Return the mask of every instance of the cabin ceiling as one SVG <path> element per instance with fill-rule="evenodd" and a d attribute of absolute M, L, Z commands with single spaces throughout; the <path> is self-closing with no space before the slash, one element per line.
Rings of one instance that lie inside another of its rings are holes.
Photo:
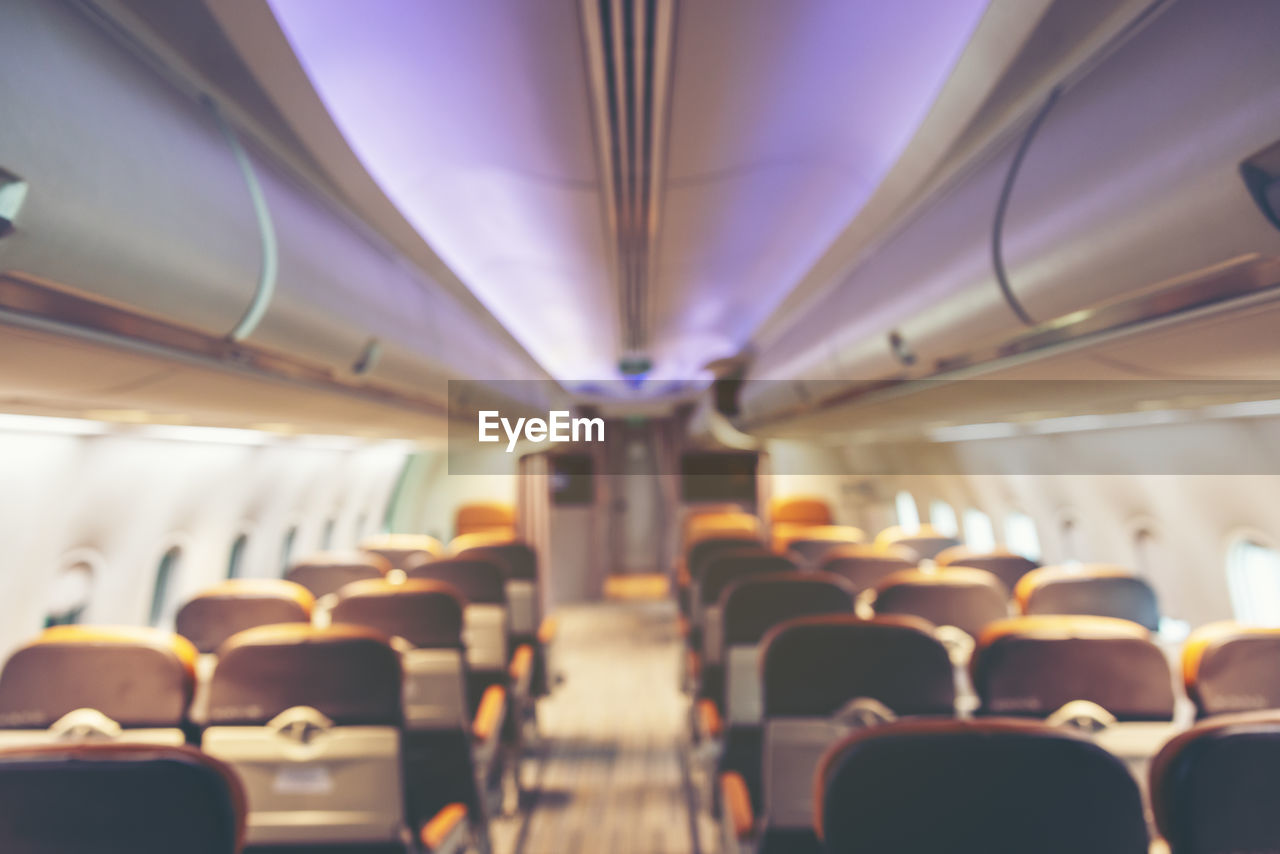
<path fill-rule="evenodd" d="M 899 3 L 814 3 L 800 16 L 791 4 L 769 0 L 719 0 L 678 4 L 656 0 L 436 3 L 391 0 L 362 4 L 358 16 L 344 0 L 269 0 L 271 10 L 330 115 L 369 174 L 427 243 L 542 367 L 568 387 L 589 390 L 594 381 L 619 379 L 619 360 L 631 357 L 645 377 L 632 384 L 645 394 L 678 391 L 708 379 L 705 364 L 741 353 L 761 324 L 800 281 L 877 188 L 925 117 L 985 11 L 987 0 L 911 0 Z"/>

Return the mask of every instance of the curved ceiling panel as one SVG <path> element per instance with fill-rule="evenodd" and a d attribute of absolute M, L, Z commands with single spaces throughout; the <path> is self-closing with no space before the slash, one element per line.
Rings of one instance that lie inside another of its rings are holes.
<path fill-rule="evenodd" d="M 354 151 L 389 198 L 494 315 L 551 375 L 568 380 L 612 377 L 619 347 L 617 293 L 611 283 L 609 239 L 605 232 L 579 18 L 575 0 L 525 4 L 479 0 L 431 3 L 393 0 L 353 4 L 346 0 L 270 0 L 270 5 L 322 99 Z"/>

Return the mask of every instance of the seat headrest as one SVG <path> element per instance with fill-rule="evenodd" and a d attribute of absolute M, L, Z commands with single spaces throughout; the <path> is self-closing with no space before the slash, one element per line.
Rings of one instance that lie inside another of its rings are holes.
<path fill-rule="evenodd" d="M 1056 729 L 1022 722 L 992 721 L 921 720 L 895 723 L 859 731 L 830 749 L 820 764 L 816 780 L 816 827 L 827 851 L 898 851 L 1035 852 L 1043 854 L 1147 854 L 1148 839 L 1141 797 L 1135 780 L 1120 760 L 1084 738 Z"/>
<path fill-rule="evenodd" d="M 699 578 L 711 561 L 719 555 L 731 552 L 738 553 L 749 551 L 761 554 L 773 554 L 764 545 L 755 539 L 732 538 L 722 538 L 718 537 L 701 541 L 689 549 L 686 558 L 686 566 L 693 580 Z"/>
<path fill-rule="evenodd" d="M 423 534 L 390 533 L 364 539 L 360 545 L 361 550 L 379 555 L 386 559 L 394 569 L 404 569 L 409 563 L 421 560 L 423 554 L 433 557 L 443 556 L 444 552 L 443 546 L 436 538 Z"/>
<path fill-rule="evenodd" d="M 514 535 L 516 516 L 514 506 L 501 502 L 475 502 L 459 506 L 455 515 L 455 532 L 459 535 L 481 532 L 494 532 Z"/>
<path fill-rule="evenodd" d="M 291 623 L 250 629 L 233 636 L 219 649 L 219 659 L 210 683 L 207 718 L 210 725 L 263 725 L 285 710 L 298 706 L 312 707 L 339 725 L 399 725 L 401 721 L 401 661 L 385 634 L 357 625 L 334 625 L 323 629 Z"/>
<path fill-rule="evenodd" d="M 1037 562 L 1003 549 L 981 552 L 965 546 L 956 546 L 946 549 L 936 555 L 934 559 L 939 567 L 968 567 L 985 570 L 997 576 L 1010 591 L 1014 590 L 1019 580 L 1026 574 L 1040 566 Z"/>
<path fill-rule="evenodd" d="M 1021 577 L 1015 589 L 1015 596 L 1023 614 L 1077 614 L 1103 616 L 1129 620 L 1154 631 L 1159 628 L 1160 612 L 1155 592 L 1149 583 L 1122 567 L 1106 565 L 1087 565 L 1083 566 L 1053 566 L 1033 570 Z"/>
<path fill-rule="evenodd" d="M 733 582 L 751 575 L 794 571 L 797 567 L 790 559 L 773 553 L 752 548 L 746 548 L 720 552 L 709 558 L 700 576 L 696 576 L 698 587 L 699 602 L 705 607 L 718 601 L 725 590 Z"/>
<path fill-rule="evenodd" d="M 482 547 L 497 546 L 513 542 L 516 534 L 511 530 L 483 530 L 457 535 L 449 544 L 447 553 L 455 556 L 465 551 Z"/>
<path fill-rule="evenodd" d="M 484 604 L 505 604 L 505 562 L 499 563 L 500 558 L 496 556 L 490 560 L 484 559 L 479 550 L 472 550 L 471 557 L 442 559 L 413 565 L 405 570 L 407 578 L 444 582 L 454 588 L 467 603 Z"/>
<path fill-rule="evenodd" d="M 728 538 L 749 539 L 758 541 L 762 539 L 762 525 L 759 518 L 752 514 L 740 511 L 726 513 L 699 515 L 689 520 L 684 544 L 685 550 L 703 540 L 713 538 Z"/>
<path fill-rule="evenodd" d="M 183 723 L 194 689 L 194 671 L 197 652 L 190 642 L 181 636 L 156 629 L 133 627 L 58 626 L 48 629 L 13 653 L 0 673 L 0 728 L 47 728 L 68 713 L 81 708 L 93 708 L 125 728 L 177 727 Z"/>
<path fill-rule="evenodd" d="M 392 567 L 386 557 L 370 552 L 327 552 L 312 555 L 294 563 L 285 574 L 285 579 L 300 585 L 312 593 L 317 598 L 336 592 L 348 583 L 367 579 L 384 577 Z"/>
<path fill-rule="evenodd" d="M 1280 628 L 1246 626 L 1230 621 L 1208 624 L 1192 632 L 1184 648 L 1182 662 L 1184 683 L 1188 694 L 1195 704 L 1199 717 L 1280 708 L 1280 669 L 1275 665 L 1280 659 Z"/>
<path fill-rule="evenodd" d="M 466 598 L 457 588 L 441 580 L 411 578 L 397 585 L 385 580 L 361 581 L 344 587 L 330 613 L 333 624 L 363 626 L 387 636 L 400 637 L 417 648 L 461 648 Z"/>
<path fill-rule="evenodd" d="M 454 557 L 462 559 L 475 559 L 495 562 L 499 564 L 507 580 L 523 580 L 536 581 L 538 577 L 538 561 L 537 552 L 526 543 L 519 541 L 509 541 L 474 546 L 454 551 Z"/>
<path fill-rule="evenodd" d="M 1264 852 L 1276 850 L 1276 841 L 1280 836 L 1280 816 L 1275 807 L 1280 798 L 1280 713 L 1271 711 L 1219 717 L 1200 723 L 1167 742 L 1150 765 L 1151 802 L 1157 826 L 1173 852 Z"/>
<path fill-rule="evenodd" d="M 832 523 L 832 512 L 827 499 L 814 496 L 790 496 L 773 499 L 770 508 L 770 521 L 774 524 L 828 525 Z"/>
<path fill-rule="evenodd" d="M 212 653 L 230 636 L 240 631 L 262 625 L 293 622 L 310 623 L 315 599 L 312 593 L 300 584 L 280 579 L 231 579 L 199 594 L 183 605 L 176 615 L 175 624 L 178 633 L 190 640 L 201 653 Z"/>
<path fill-rule="evenodd" d="M 757 644 L 771 628 L 788 620 L 805 616 L 824 614 L 853 614 L 855 594 L 847 582 L 837 576 L 808 572 L 793 571 L 753 575 L 735 582 L 724 591 L 722 624 L 725 646 Z"/>
<path fill-rule="evenodd" d="M 941 534 L 928 525 L 921 525 L 917 530 L 909 532 L 896 525 L 883 531 L 875 538 L 875 545 L 882 547 L 893 545 L 903 549 L 910 549 L 917 560 L 932 559 L 941 552 L 959 544 L 958 540 Z"/>
<path fill-rule="evenodd" d="M 823 525 L 821 526 L 805 526 L 789 536 L 783 546 L 785 550 L 794 554 L 807 563 L 817 561 L 837 546 L 861 544 L 867 538 L 862 530 L 851 526 Z"/>
<path fill-rule="evenodd" d="M 765 717 L 830 717 L 858 697 L 875 699 L 900 716 L 954 713 L 954 673 L 946 647 L 933 636 L 933 627 L 925 621 L 908 617 L 879 617 L 868 621 L 850 615 L 803 617 L 776 626 L 763 638 L 761 656 L 763 704 Z"/>
<path fill-rule="evenodd" d="M 246 811 L 245 797 L 237 776 L 229 767 L 193 748 L 119 744 L 82 744 L 19 748 L 0 751 L 0 850 L 30 854 L 126 854 L 233 854 L 241 849 Z"/>
<path fill-rule="evenodd" d="M 974 686 L 982 702 L 982 713 L 989 715 L 1047 717 L 1072 700 L 1086 700 L 1101 706 L 1121 721 L 1134 720 L 1160 721 L 1172 719 L 1175 701 L 1170 669 L 1163 651 L 1150 640 L 1148 631 L 1136 623 L 1112 618 L 1087 616 L 1039 616 L 1011 618 L 989 625 L 978 638 L 971 665 Z"/>
<path fill-rule="evenodd" d="M 915 568 L 917 564 L 914 554 L 906 555 L 886 551 L 874 546 L 856 544 L 837 546 L 827 551 L 817 565 L 818 570 L 841 576 L 850 582 L 858 592 L 875 586 L 880 580 L 894 572 Z"/>
<path fill-rule="evenodd" d="M 988 624 L 1008 617 L 1008 591 L 995 575 L 983 570 L 964 568 L 947 568 L 930 572 L 914 569 L 898 571 L 882 579 L 876 586 L 875 610 L 877 614 L 906 614 L 921 617 L 938 626 L 947 625 L 954 626 L 975 637 Z"/>

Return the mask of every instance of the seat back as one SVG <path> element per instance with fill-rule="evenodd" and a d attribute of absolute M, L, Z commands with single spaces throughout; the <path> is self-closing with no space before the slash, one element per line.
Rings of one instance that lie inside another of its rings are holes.
<path fill-rule="evenodd" d="M 682 547 L 690 543 L 693 532 L 697 530 L 699 526 L 705 525 L 708 517 L 722 516 L 728 514 L 739 514 L 744 513 L 743 506 L 732 503 L 715 503 L 690 506 L 686 508 L 683 514 L 681 524 L 680 543 Z"/>
<path fill-rule="evenodd" d="M 766 826 L 775 829 L 800 829 L 810 827 L 813 811 L 811 782 L 819 760 L 828 747 L 853 729 L 873 723 L 878 708 L 897 716 L 954 715 L 955 677 L 946 648 L 933 637 L 931 625 L 913 618 L 890 617 L 862 620 L 846 614 L 795 619 L 774 628 L 762 642 L 761 663 L 764 721 L 761 778 Z"/>
<path fill-rule="evenodd" d="M 722 596 L 722 647 L 725 652 L 726 682 L 726 717 L 730 725 L 755 725 L 761 722 L 762 709 L 758 644 L 770 630 L 781 623 L 800 617 L 828 614 L 853 614 L 854 594 L 847 582 L 839 577 L 805 572 L 782 572 L 749 576 L 731 585 Z"/>
<path fill-rule="evenodd" d="M 865 541 L 867 535 L 860 529 L 852 526 L 823 525 L 819 526 L 806 526 L 794 532 L 782 544 L 783 550 L 798 559 L 801 564 L 807 566 L 814 566 L 829 552 L 838 546 L 859 544 Z"/>
<path fill-rule="evenodd" d="M 455 535 L 463 535 L 475 533 L 493 533 L 514 535 L 516 523 L 515 509 L 511 505 L 500 502 L 474 502 L 460 506 L 455 513 Z"/>
<path fill-rule="evenodd" d="M 1147 630 L 1134 622 L 1102 617 L 1039 616 L 1012 618 L 989 625 L 978 638 L 971 665 L 974 687 L 981 701 L 980 714 L 1045 718 L 1074 701 L 1087 701 L 1100 707 L 1120 721 L 1170 721 L 1174 715 L 1175 699 L 1169 665 L 1163 651 L 1151 641 Z"/>
<path fill-rule="evenodd" d="M 0 747 L 62 740 L 120 738 L 164 744 L 183 744 L 187 710 L 193 697 L 197 652 L 190 642 L 180 636 L 151 628 L 63 626 L 48 629 L 13 652 L 0 673 Z"/>
<path fill-rule="evenodd" d="M 185 603 L 177 613 L 175 623 L 177 632 L 191 641 L 200 653 L 214 653 L 225 640 L 237 632 L 263 625 L 282 623 L 310 623 L 315 599 L 308 589 L 296 583 L 280 579 L 230 579 L 201 593 Z"/>
<path fill-rule="evenodd" d="M 967 567 L 985 570 L 998 577 L 1008 590 L 1013 591 L 1021 578 L 1029 572 L 1039 567 L 1038 563 L 1020 555 L 1002 549 L 986 552 L 981 552 L 961 545 L 946 549 L 935 556 L 935 561 L 939 567 Z"/>
<path fill-rule="evenodd" d="M 695 583 L 692 614 L 694 624 L 701 630 L 704 661 L 711 663 L 721 663 L 723 658 L 721 619 L 721 595 L 734 582 L 755 575 L 792 571 L 797 568 L 790 559 L 755 548 L 748 547 L 718 553 L 711 558 Z"/>
<path fill-rule="evenodd" d="M 720 537 L 734 537 L 762 541 L 762 525 L 759 518 L 753 514 L 739 510 L 735 511 L 697 515 L 687 521 L 686 536 L 683 545 L 686 550 L 701 540 Z"/>
<path fill-rule="evenodd" d="M 1280 790 L 1280 712 L 1269 712 L 1227 715 L 1198 724 L 1169 741 L 1157 755 L 1151 766 L 1150 789 L 1155 822 L 1173 854 L 1216 854 L 1220 852 L 1274 852 L 1280 835 L 1280 812 L 1276 811 Z"/>
<path fill-rule="evenodd" d="M 363 551 L 378 555 L 385 559 L 393 569 L 404 569 L 409 565 L 427 558 L 443 557 L 444 551 L 442 544 L 433 537 L 423 534 L 389 533 L 368 538 L 361 542 L 360 547 Z"/>
<path fill-rule="evenodd" d="M 506 606 L 505 581 L 503 567 L 493 560 L 487 560 L 477 556 L 447 558 L 414 564 L 406 568 L 405 573 L 408 579 L 437 581 L 448 585 L 459 593 L 465 603 Z"/>
<path fill-rule="evenodd" d="M 1280 669 L 1276 666 L 1280 658 L 1280 628 L 1252 627 L 1227 621 L 1207 625 L 1193 632 L 1184 647 L 1182 663 L 1185 688 L 1200 717 L 1280 708 Z"/>
<path fill-rule="evenodd" d="M 376 580 L 355 583 L 343 589 L 331 613 L 333 623 L 362 626 L 388 636 L 401 638 L 414 648 L 401 654 L 404 671 L 403 707 L 406 727 L 413 729 L 446 729 L 458 727 L 468 714 L 464 652 L 465 607 L 463 598 L 455 588 L 441 581 L 413 578 L 399 584 Z"/>
<path fill-rule="evenodd" d="M 402 775 L 402 671 L 400 659 L 385 635 L 362 626 L 336 625 L 325 628 L 283 624 L 251 629 L 233 636 L 222 646 L 209 688 L 208 728 L 203 732 L 203 750 L 233 766 L 243 782 L 249 803 L 247 839 L 250 845 L 368 844 L 399 841 L 404 831 L 405 799 Z"/>
<path fill-rule="evenodd" d="M 975 638 L 987 624 L 1009 617 L 1008 591 L 994 575 L 983 570 L 956 568 L 938 571 L 906 570 L 893 573 L 877 584 L 874 609 L 877 614 L 902 614 L 920 617 L 938 626 L 955 626 Z"/>
<path fill-rule="evenodd" d="M 1160 612 L 1155 592 L 1149 583 L 1122 567 L 1099 565 L 1046 567 L 1030 571 L 1019 580 L 1014 593 L 1023 614 L 1070 614 L 1091 615 L 1131 620 L 1154 632 L 1159 628 Z"/>
<path fill-rule="evenodd" d="M 316 599 L 336 592 L 346 585 L 353 582 L 384 577 L 392 567 L 385 557 L 369 552 L 327 552 L 312 555 L 293 564 L 285 574 L 285 579 L 305 587 Z"/>
<path fill-rule="evenodd" d="M 774 499 L 770 506 L 770 524 L 827 525 L 833 524 L 833 516 L 829 502 L 824 498 L 816 496 L 788 496 Z"/>
<path fill-rule="evenodd" d="M 898 571 L 914 569 L 918 562 L 913 558 L 867 545 L 856 544 L 837 546 L 827 551 L 815 567 L 820 571 L 841 576 L 851 583 L 856 592 L 872 588 L 888 575 Z"/>
<path fill-rule="evenodd" d="M 989 854 L 1146 854 L 1149 843 L 1138 785 L 1121 762 L 1093 743 L 1056 729 L 1021 722 L 999 721 L 912 721 L 857 732 L 827 752 L 818 771 L 816 825 L 827 851 L 959 851 Z"/>
<path fill-rule="evenodd" d="M 483 560 L 498 563 L 502 569 L 509 627 L 513 640 L 525 642 L 535 637 L 541 622 L 541 604 L 539 590 L 539 577 L 537 553 L 529 544 L 519 541 L 511 540 L 483 545 L 470 546 L 454 552 L 455 558 L 462 560 Z"/>
<path fill-rule="evenodd" d="M 234 854 L 239 851 L 244 829 L 244 794 L 232 769 L 191 747 L 130 744 L 57 745 L 0 750 L 0 850 L 24 854 L 204 854 Z"/>

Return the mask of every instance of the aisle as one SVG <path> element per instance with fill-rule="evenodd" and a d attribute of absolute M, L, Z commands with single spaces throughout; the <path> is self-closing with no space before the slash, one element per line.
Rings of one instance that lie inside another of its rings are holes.
<path fill-rule="evenodd" d="M 544 746 L 541 760 L 526 762 L 525 785 L 532 789 L 528 814 L 499 822 L 494 835 L 496 854 L 713 854 L 713 827 L 689 814 L 686 732 L 687 701 L 677 689 L 680 644 L 675 634 L 675 608 L 670 602 L 622 602 L 582 606 L 560 611 L 555 666 L 567 679 L 540 708 Z M 693 842 L 695 826 L 699 827 L 700 844 Z"/>

